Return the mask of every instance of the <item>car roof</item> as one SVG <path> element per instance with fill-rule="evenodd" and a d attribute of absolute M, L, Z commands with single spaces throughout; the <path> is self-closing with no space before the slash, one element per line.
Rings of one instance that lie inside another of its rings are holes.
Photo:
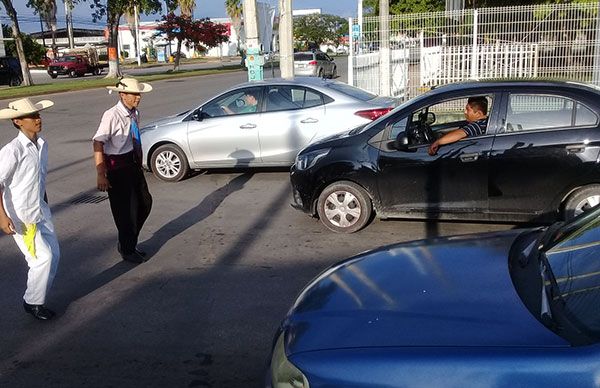
<path fill-rule="evenodd" d="M 591 91 L 600 92 L 600 87 L 595 85 L 572 81 L 551 80 L 513 79 L 488 79 L 490 80 L 467 81 L 454 83 L 432 88 L 428 93 L 436 94 L 439 93 L 456 91 L 470 89 L 477 89 L 484 88 L 488 89 L 503 88 L 522 88 L 526 87 L 535 88 L 557 88 L 580 89 L 585 89 Z"/>
<path fill-rule="evenodd" d="M 317 87 L 321 86 L 322 87 L 332 83 L 341 83 L 339 81 L 317 77 L 295 77 L 293 78 L 272 78 L 266 79 L 259 81 L 249 81 L 233 86 L 229 90 L 237 89 L 243 87 L 263 86 L 276 85 L 308 85 Z"/>

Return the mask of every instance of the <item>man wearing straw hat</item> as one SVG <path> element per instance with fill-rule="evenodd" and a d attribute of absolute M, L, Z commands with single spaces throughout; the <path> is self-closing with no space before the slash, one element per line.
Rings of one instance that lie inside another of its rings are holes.
<path fill-rule="evenodd" d="M 152 201 L 142 169 L 142 154 L 139 127 L 139 113 L 137 109 L 141 98 L 141 94 L 153 90 L 150 84 L 140 82 L 132 78 L 122 78 L 113 86 L 106 87 L 111 91 L 119 92 L 119 102 L 104 113 L 97 131 L 93 138 L 93 146 L 97 177 L 97 186 L 99 190 L 108 192 L 112 214 L 118 231 L 118 241 L 117 248 L 123 260 L 135 263 L 141 263 L 145 261 L 145 253 L 137 247 L 139 233 L 151 210 Z"/>
<path fill-rule="evenodd" d="M 11 119 L 15 127 L 20 131 L 16 138 L 0 149 L 0 229 L 8 235 L 12 235 L 29 266 L 27 285 L 23 304 L 25 311 L 40 320 L 49 320 L 56 314 L 45 307 L 46 295 L 52 284 L 58 265 L 60 251 L 45 193 L 48 155 L 48 144 L 38 135 L 42 129 L 42 122 L 39 112 L 54 105 L 53 101 L 45 100 L 35 103 L 26 98 L 9 103 L 8 108 L 0 110 L 0 119 Z"/>

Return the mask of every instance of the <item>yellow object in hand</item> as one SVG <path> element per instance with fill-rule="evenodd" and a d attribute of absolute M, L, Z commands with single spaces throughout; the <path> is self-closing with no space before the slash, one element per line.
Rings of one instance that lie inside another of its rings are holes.
<path fill-rule="evenodd" d="M 23 233 L 24 235 L 24 241 L 26 245 L 28 252 L 34 257 L 32 258 L 36 258 L 35 239 L 36 232 L 37 230 L 37 225 L 35 224 L 25 224 Z"/>

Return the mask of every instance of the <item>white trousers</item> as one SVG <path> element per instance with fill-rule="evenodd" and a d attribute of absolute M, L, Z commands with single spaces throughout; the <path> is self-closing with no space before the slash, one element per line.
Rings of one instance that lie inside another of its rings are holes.
<path fill-rule="evenodd" d="M 19 248 L 24 255 L 29 267 L 27 284 L 27 288 L 23 297 L 24 301 L 29 304 L 37 305 L 41 305 L 45 303 L 47 294 L 51 286 L 57 270 L 60 254 L 60 249 L 51 218 L 50 210 L 47 206 L 43 206 L 42 210 L 43 218 L 37 225 L 37 229 L 34 241 L 35 245 L 36 257 L 32 256 L 27 249 L 22 231 L 18 230 L 13 236 Z"/>

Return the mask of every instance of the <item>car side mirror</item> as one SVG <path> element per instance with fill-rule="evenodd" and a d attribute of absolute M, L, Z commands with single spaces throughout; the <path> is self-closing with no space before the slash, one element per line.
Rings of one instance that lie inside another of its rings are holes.
<path fill-rule="evenodd" d="M 192 115 L 192 119 L 196 121 L 203 121 L 203 120 L 205 116 L 201 109 L 197 109 Z"/>
<path fill-rule="evenodd" d="M 409 148 L 410 144 L 409 138 L 403 133 L 400 133 L 394 141 L 393 145 L 396 150 L 406 152 L 416 152 L 416 149 L 413 149 Z"/>

